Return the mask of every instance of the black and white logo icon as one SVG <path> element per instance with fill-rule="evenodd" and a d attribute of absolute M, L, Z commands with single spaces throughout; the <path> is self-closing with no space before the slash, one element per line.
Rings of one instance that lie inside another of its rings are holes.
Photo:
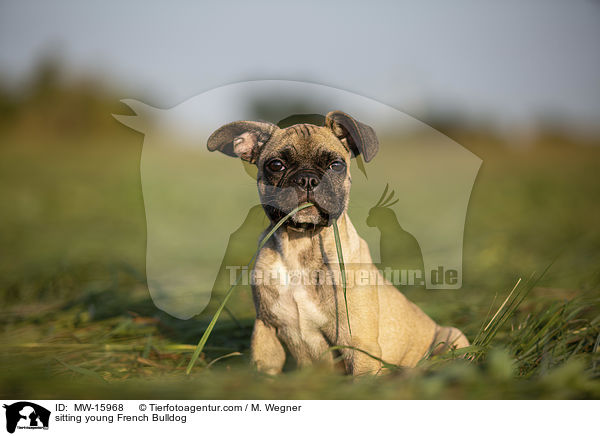
<path fill-rule="evenodd" d="M 10 433 L 14 433 L 16 429 L 48 429 L 50 416 L 51 412 L 45 408 L 31 402 L 22 401 L 7 405 L 2 406 L 6 409 L 6 430 Z"/>

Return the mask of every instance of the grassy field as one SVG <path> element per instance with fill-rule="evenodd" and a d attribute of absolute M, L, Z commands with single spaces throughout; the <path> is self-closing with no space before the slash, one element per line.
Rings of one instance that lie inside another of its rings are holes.
<path fill-rule="evenodd" d="M 160 311 L 152 304 L 145 282 L 146 223 L 138 168 L 143 137 L 115 124 L 111 134 L 50 139 L 37 134 L 2 134 L 0 153 L 0 193 L 4 203 L 0 211 L 0 299 L 1 347 L 0 395 L 4 398 L 181 398 L 393 399 L 600 398 L 600 151 L 600 147 L 584 147 L 549 138 L 531 148 L 520 150 L 493 144 L 490 136 L 465 132 L 451 132 L 452 137 L 484 160 L 473 191 L 465 227 L 463 288 L 459 291 L 412 290 L 406 293 L 439 323 L 457 325 L 480 346 L 466 359 L 446 356 L 410 370 L 395 369 L 383 377 L 354 379 L 316 367 L 300 371 L 288 365 L 284 374 L 274 380 L 253 372 L 247 358 L 254 313 L 248 288 L 239 288 L 229 305 L 234 317 L 223 314 L 190 377 L 184 375 L 185 367 L 216 306 L 217 296 L 200 316 L 183 322 Z M 517 293 L 528 294 L 493 321 L 494 328 L 481 332 L 521 277 Z M 225 241 L 214 241 L 211 250 L 221 257 Z"/>

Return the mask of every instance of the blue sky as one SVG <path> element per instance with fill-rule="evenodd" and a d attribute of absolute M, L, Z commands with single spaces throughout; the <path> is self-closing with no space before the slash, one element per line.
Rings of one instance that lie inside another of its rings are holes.
<path fill-rule="evenodd" d="M 380 101 L 415 115 L 431 109 L 477 116 L 484 114 L 500 122 L 526 123 L 546 113 L 576 122 L 592 124 L 600 122 L 600 2 L 591 0 L 557 1 L 503 1 L 405 2 L 399 1 L 291 2 L 258 1 L 248 2 L 126 2 L 106 1 L 94 3 L 71 1 L 36 2 L 28 0 L 3 1 L 0 6 L 0 74 L 14 81 L 26 76 L 43 56 L 58 52 L 72 73 L 92 73 L 119 86 L 125 97 L 144 99 L 157 106 L 170 107 L 201 92 L 236 81 L 264 79 L 306 80 L 351 91 Z"/>

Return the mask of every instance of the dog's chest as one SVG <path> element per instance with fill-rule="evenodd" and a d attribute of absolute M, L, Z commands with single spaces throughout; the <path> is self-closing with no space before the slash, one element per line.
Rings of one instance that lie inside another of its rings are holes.
<path fill-rule="evenodd" d="M 279 325 L 298 339 L 304 341 L 310 340 L 310 336 L 314 334 L 320 334 L 321 329 L 329 322 L 323 296 L 319 294 L 324 289 L 317 283 L 315 265 L 307 265 L 294 259 L 278 259 L 272 266 L 276 273 L 278 283 L 271 288 L 276 295 L 271 310 Z"/>

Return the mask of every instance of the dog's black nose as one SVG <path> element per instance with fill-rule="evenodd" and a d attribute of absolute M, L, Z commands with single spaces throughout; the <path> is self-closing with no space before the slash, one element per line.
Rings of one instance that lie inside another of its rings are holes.
<path fill-rule="evenodd" d="M 315 174 L 306 172 L 301 172 L 294 176 L 292 180 L 294 183 L 302 189 L 307 191 L 311 191 L 318 186 L 320 180 Z"/>

